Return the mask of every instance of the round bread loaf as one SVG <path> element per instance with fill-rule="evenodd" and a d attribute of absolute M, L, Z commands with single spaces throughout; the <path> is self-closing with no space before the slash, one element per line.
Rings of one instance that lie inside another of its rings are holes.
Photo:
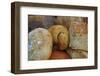
<path fill-rule="evenodd" d="M 28 38 L 28 59 L 31 60 L 43 60 L 47 59 L 51 56 L 52 48 L 52 38 L 51 33 L 48 33 L 50 32 L 46 29 L 42 28 L 37 28 L 33 30 L 29 33 Z"/>

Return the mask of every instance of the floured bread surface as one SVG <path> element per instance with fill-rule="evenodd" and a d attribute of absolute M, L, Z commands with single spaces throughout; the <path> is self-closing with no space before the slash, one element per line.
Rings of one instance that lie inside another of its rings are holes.
<path fill-rule="evenodd" d="M 44 60 L 49 58 L 51 54 L 52 50 L 52 37 L 48 30 L 43 28 L 37 28 L 33 30 L 29 33 L 28 38 L 28 59 L 31 60 Z"/>

